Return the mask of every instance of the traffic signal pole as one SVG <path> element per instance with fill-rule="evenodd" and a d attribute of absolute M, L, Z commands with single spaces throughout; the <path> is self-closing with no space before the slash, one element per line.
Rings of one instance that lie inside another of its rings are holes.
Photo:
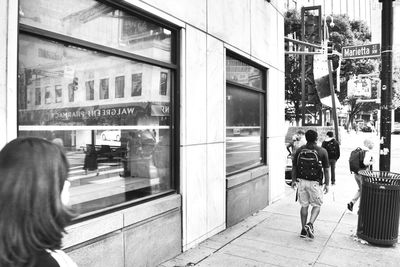
<path fill-rule="evenodd" d="M 336 140 L 340 141 L 339 137 L 338 126 L 338 122 L 336 108 L 335 92 L 333 84 L 332 65 L 332 60 L 330 59 L 328 59 L 328 63 L 329 79 L 329 83 L 331 95 L 332 105 L 332 113 L 334 124 L 335 134 Z M 339 72 L 340 70 L 341 69 L 336 70 Z"/>
<path fill-rule="evenodd" d="M 392 39 L 393 31 L 393 13 L 392 0 L 380 0 L 382 3 L 382 23 L 381 28 L 382 36 L 381 43 L 382 47 L 381 54 L 382 65 L 381 76 L 381 118 L 380 127 L 381 131 L 380 148 L 379 171 L 390 171 L 391 139 L 391 128 L 392 116 L 391 112 L 392 108 L 392 49 L 393 37 Z"/>

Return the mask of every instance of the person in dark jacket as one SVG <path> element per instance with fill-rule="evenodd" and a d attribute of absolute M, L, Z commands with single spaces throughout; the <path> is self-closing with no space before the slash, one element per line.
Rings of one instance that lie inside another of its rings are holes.
<path fill-rule="evenodd" d="M 70 183 L 67 179 L 69 167 L 65 154 L 59 146 L 47 140 L 33 137 L 15 139 L 6 145 L 0 152 L 0 267 L 73 267 L 77 266 L 67 254 L 60 250 L 64 230 L 74 216 L 67 204 L 69 199 L 69 189 Z"/>
<path fill-rule="evenodd" d="M 328 131 L 326 139 L 322 142 L 322 147 L 326 149 L 327 150 L 330 164 L 331 176 L 331 185 L 335 185 L 336 182 L 335 175 L 336 162 L 340 157 L 340 147 L 339 143 L 336 139 L 335 141 L 334 135 L 332 131 Z"/>

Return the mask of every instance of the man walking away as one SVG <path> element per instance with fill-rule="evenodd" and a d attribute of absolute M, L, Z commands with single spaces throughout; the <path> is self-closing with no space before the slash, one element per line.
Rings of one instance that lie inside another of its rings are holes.
<path fill-rule="evenodd" d="M 326 139 L 323 142 L 321 146 L 327 150 L 330 166 L 331 171 L 330 176 L 332 185 L 335 185 L 336 181 L 335 176 L 335 169 L 337 160 L 340 158 L 340 146 L 337 140 L 333 137 L 334 135 L 332 131 L 328 131 Z"/>
<path fill-rule="evenodd" d="M 369 139 L 365 139 L 364 142 L 364 147 L 362 148 L 364 157 L 360 165 L 360 170 L 365 170 L 372 167 L 372 166 L 374 162 L 372 154 L 372 150 L 374 146 L 374 142 Z M 359 175 L 357 170 L 354 174 L 354 177 L 358 186 L 358 189 L 352 200 L 347 204 L 347 208 L 351 211 L 353 210 L 353 205 L 357 202 L 361 195 L 361 185 L 362 181 L 361 179 L 361 175 Z"/>
<path fill-rule="evenodd" d="M 323 194 L 329 192 L 329 161 L 326 149 L 319 147 L 316 143 L 318 135 L 316 131 L 312 130 L 308 130 L 305 135 L 307 144 L 299 148 L 296 152 L 293 158 L 292 181 L 292 186 L 293 188 L 297 187 L 298 200 L 301 206 L 300 213 L 301 223 L 302 227 L 300 237 L 305 238 L 305 237 L 314 238 L 314 224 L 320 212 L 320 208 L 323 202 Z M 312 205 L 311 215 L 307 224 L 309 206 Z"/>

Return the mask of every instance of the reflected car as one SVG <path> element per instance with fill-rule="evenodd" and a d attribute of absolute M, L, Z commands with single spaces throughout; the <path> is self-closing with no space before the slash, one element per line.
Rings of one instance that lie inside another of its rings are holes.
<path fill-rule="evenodd" d="M 395 128 L 392 132 L 392 134 L 399 135 L 400 133 L 400 128 Z"/>
<path fill-rule="evenodd" d="M 361 129 L 362 132 L 372 132 L 372 127 L 371 127 L 367 125 L 365 127 L 364 125 Z"/>
<path fill-rule="evenodd" d="M 235 136 L 239 136 L 241 133 L 241 129 L 239 128 L 234 128 L 233 131 L 233 135 Z"/>
<path fill-rule="evenodd" d="M 121 135 L 121 131 L 119 130 L 106 130 L 101 133 L 101 139 L 105 141 L 120 141 Z"/>

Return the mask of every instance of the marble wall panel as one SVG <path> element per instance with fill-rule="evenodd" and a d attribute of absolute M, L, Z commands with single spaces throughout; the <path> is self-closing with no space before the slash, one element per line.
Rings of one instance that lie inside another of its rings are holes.
<path fill-rule="evenodd" d="M 18 44 L 17 40 L 18 36 L 18 1 L 3 0 L 0 6 L 2 6 L 0 14 L 0 77 L 0 124 L 3 128 L 0 132 L 0 149 L 8 142 L 17 137 L 17 129 L 16 125 L 17 119 L 17 87 L 18 65 L 17 54 L 18 50 L 16 49 Z"/>
<path fill-rule="evenodd" d="M 284 140 L 287 128 L 281 126 L 284 119 L 284 108 L 282 103 L 284 103 L 284 73 L 275 69 L 271 68 L 268 74 L 268 89 L 267 110 L 267 114 L 274 114 L 269 116 L 268 117 L 267 151 L 267 162 L 269 167 L 270 191 L 271 192 L 270 201 L 273 201 L 279 198 L 284 192 L 284 173 L 286 161 L 286 150 Z"/>
<path fill-rule="evenodd" d="M 243 0 L 239 1 L 233 0 L 220 0 L 218 1 L 208 1 L 207 10 L 207 23 L 208 33 L 239 49 L 244 51 L 250 54 L 250 15 L 251 17 L 250 8 L 250 0 Z M 221 12 L 225 12 L 222 17 Z"/>
<path fill-rule="evenodd" d="M 226 178 L 224 161 L 225 157 L 225 151 L 223 143 L 217 143 L 215 144 L 208 144 L 207 147 L 207 216 L 207 232 L 213 231 L 212 230 L 225 225 L 225 215 L 226 203 L 225 199 L 226 193 Z"/>
<path fill-rule="evenodd" d="M 186 179 L 186 187 L 182 194 L 184 194 L 186 201 L 182 204 L 185 211 L 184 220 L 186 220 L 186 229 L 184 229 L 184 245 L 192 243 L 207 233 L 207 195 L 210 194 L 207 190 L 207 149 L 206 145 L 185 146 L 186 161 L 185 172 L 186 175 L 181 179 Z"/>
<path fill-rule="evenodd" d="M 141 0 L 144 2 L 156 7 L 161 10 L 191 25 L 204 31 L 206 31 L 206 12 L 207 0 L 176 0 L 172 1 L 158 0 Z"/>
<path fill-rule="evenodd" d="M 271 5 L 266 3 L 262 0 L 251 1 L 251 55 L 270 64 L 274 64 L 277 60 L 276 57 L 280 54 L 275 52 L 271 53 L 271 51 L 275 51 L 277 42 L 276 33 L 275 35 L 277 25 L 276 24 L 276 14 L 275 10 Z"/>
<path fill-rule="evenodd" d="M 124 266 L 124 245 L 123 236 L 120 231 L 108 237 L 75 250 L 68 252 L 68 255 L 76 262 L 78 266 L 93 267 L 101 267 L 120 266 Z"/>
<path fill-rule="evenodd" d="M 251 181 L 246 183 L 238 186 L 227 190 L 227 213 L 226 223 L 227 227 L 230 227 L 244 219 L 250 215 L 250 195 L 253 193 Z"/>
<path fill-rule="evenodd" d="M 161 217 L 144 224 L 134 225 L 124 230 L 125 254 L 125 266 L 156 266 L 166 260 L 174 257 L 181 252 L 181 227 L 180 210 L 175 210 L 177 211 L 170 212 Z M 121 266 L 119 265 L 109 265 L 112 266 Z"/>
<path fill-rule="evenodd" d="M 252 181 L 254 188 L 254 193 L 249 196 L 250 198 L 250 210 L 251 214 L 256 212 L 264 208 L 268 205 L 269 201 L 269 176 L 265 174 L 258 178 Z"/>
<path fill-rule="evenodd" d="M 185 103 L 186 120 L 185 122 L 186 128 L 181 130 L 186 132 L 185 143 L 181 143 L 184 145 L 205 143 L 207 138 L 207 112 L 206 108 L 207 104 L 207 66 L 206 62 L 207 60 L 206 51 L 207 47 L 206 34 L 192 27 L 188 26 L 186 30 L 186 82 Z"/>
<path fill-rule="evenodd" d="M 65 235 L 63 239 L 63 247 L 65 248 L 73 246 L 87 241 L 106 234 L 113 232 L 117 230 L 122 229 L 123 225 L 123 217 L 122 213 L 116 213 L 110 214 L 97 218 L 85 221 L 71 225 L 66 230 L 68 234 Z"/>
<path fill-rule="evenodd" d="M 7 20 L 8 16 L 7 15 L 8 10 L 5 8 L 1 8 L 0 11 L 0 125 L 6 125 L 6 121 L 7 115 L 6 111 L 7 109 L 7 89 L 6 91 L 7 85 L 7 44 L 7 24 L 8 24 Z M 6 144 L 7 140 L 6 135 L 6 131 L 2 130 L 0 133 L 0 149 Z M 7 0 L 1 0 L 1 4 L 2 3 L 6 4 Z"/>
<path fill-rule="evenodd" d="M 222 42 L 210 36 L 207 36 L 207 143 L 216 142 L 223 142 L 225 134 L 224 106 L 225 88 L 225 82 L 224 75 L 225 71 L 224 48 Z"/>
<path fill-rule="evenodd" d="M 276 17 L 277 33 L 277 51 L 281 51 L 277 53 L 277 61 L 275 67 L 282 72 L 286 71 L 285 70 L 285 55 L 283 51 L 285 51 L 284 32 L 284 19 L 283 15 L 279 14 L 278 13 Z"/>

